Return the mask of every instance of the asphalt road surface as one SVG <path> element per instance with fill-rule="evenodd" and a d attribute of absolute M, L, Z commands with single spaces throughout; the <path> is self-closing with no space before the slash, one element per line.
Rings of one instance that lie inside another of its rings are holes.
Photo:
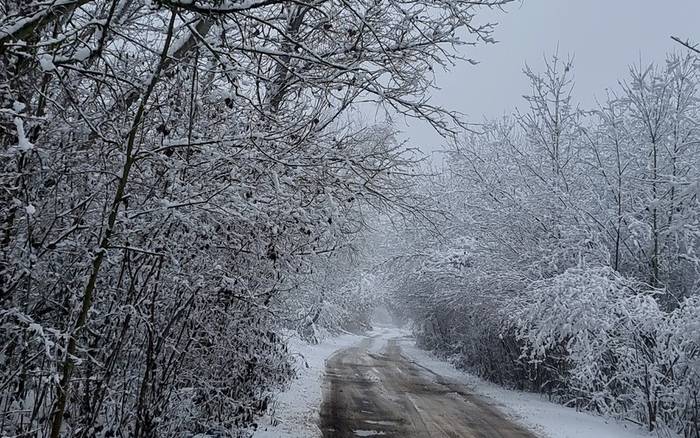
<path fill-rule="evenodd" d="M 324 438 L 376 437 L 381 438 L 536 438 L 532 434 L 510 421 L 489 402 L 469 392 L 467 387 L 450 381 L 415 363 L 403 356 L 397 339 L 385 340 L 380 338 L 368 339 L 357 346 L 339 351 L 328 360 L 324 388 L 324 398 L 321 408 L 320 425 Z M 374 341 L 386 343 L 379 348 L 369 348 Z"/>

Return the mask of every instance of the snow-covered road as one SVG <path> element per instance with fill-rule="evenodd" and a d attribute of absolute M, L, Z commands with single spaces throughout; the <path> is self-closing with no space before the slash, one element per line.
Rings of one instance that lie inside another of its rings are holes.
<path fill-rule="evenodd" d="M 273 410 L 263 421 L 254 438 L 269 438 L 422 437 L 458 437 L 481 438 L 518 437 L 565 438 L 638 438 L 651 436 L 640 428 L 581 412 L 547 401 L 538 395 L 504 389 L 463 372 L 417 348 L 408 332 L 393 328 L 380 328 L 366 337 L 348 335 L 311 346 L 293 342 L 292 349 L 304 357 L 298 378 L 288 391 L 278 397 Z"/>
<path fill-rule="evenodd" d="M 340 351 L 328 359 L 324 400 L 321 409 L 321 427 L 324 438 L 382 437 L 393 438 L 469 437 L 474 438 L 534 438 L 534 436 L 508 419 L 485 399 L 477 396 L 464 385 L 453 381 L 449 381 L 403 356 L 398 339 L 366 338 L 357 346 Z M 379 347 L 377 352 L 371 351 L 374 344 Z"/>

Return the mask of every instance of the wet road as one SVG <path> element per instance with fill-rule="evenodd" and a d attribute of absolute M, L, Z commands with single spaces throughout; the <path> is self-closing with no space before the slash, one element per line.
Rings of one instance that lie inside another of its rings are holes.
<path fill-rule="evenodd" d="M 403 356 L 397 339 L 369 338 L 356 347 L 339 351 L 328 360 L 324 385 L 324 398 L 321 408 L 320 425 L 324 438 L 377 437 L 384 438 L 434 438 L 438 437 L 461 438 L 536 438 L 532 434 L 509 421 L 489 402 L 470 393 L 467 387 L 450 381 L 415 363 Z M 369 348 L 373 342 L 385 343 L 381 348 Z"/>

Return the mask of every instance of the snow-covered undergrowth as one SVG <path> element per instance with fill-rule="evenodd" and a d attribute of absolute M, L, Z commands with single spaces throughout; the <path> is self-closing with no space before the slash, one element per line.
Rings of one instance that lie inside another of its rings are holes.
<path fill-rule="evenodd" d="M 547 401 L 543 395 L 506 389 L 495 384 L 483 380 L 472 374 L 459 370 L 449 363 L 436 357 L 430 353 L 416 347 L 414 338 L 402 337 L 401 342 L 403 354 L 410 359 L 433 372 L 467 385 L 474 393 L 495 401 L 497 407 L 516 421 L 543 438 L 639 438 L 653 436 L 635 424 L 622 422 L 580 411 Z"/>
<path fill-rule="evenodd" d="M 350 346 L 360 341 L 362 337 L 357 335 L 347 334 L 336 337 L 328 337 L 316 345 L 312 345 L 296 337 L 290 338 L 288 342 L 289 351 L 295 356 L 296 377 L 285 392 L 281 393 L 271 402 L 267 413 L 258 422 L 258 428 L 252 437 L 257 438 L 314 438 L 322 436 L 318 424 L 319 409 L 322 399 L 322 382 L 326 359 L 339 350 Z"/>

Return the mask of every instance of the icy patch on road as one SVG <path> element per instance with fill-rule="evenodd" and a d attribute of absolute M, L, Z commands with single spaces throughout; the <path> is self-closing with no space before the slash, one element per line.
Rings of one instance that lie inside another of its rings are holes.
<path fill-rule="evenodd" d="M 343 336 L 329 338 L 322 341 L 317 345 L 311 345 L 295 337 L 289 338 L 288 343 L 289 351 L 296 357 L 297 376 L 286 391 L 278 395 L 271 404 L 267 414 L 260 419 L 258 430 L 254 433 L 253 438 L 314 438 L 323 436 L 318 426 L 320 406 L 322 399 L 322 386 L 326 360 L 337 351 L 351 346 L 362 341 L 366 337 L 348 334 Z"/>
<path fill-rule="evenodd" d="M 353 432 L 356 436 L 363 437 L 370 437 L 384 435 L 387 433 L 379 431 L 371 430 L 354 430 Z"/>
<path fill-rule="evenodd" d="M 397 423 L 397 421 L 383 420 L 362 420 L 366 423 L 374 425 L 387 426 L 395 426 Z"/>
<path fill-rule="evenodd" d="M 540 394 L 528 393 L 506 389 L 459 370 L 447 362 L 437 359 L 430 353 L 416 347 L 414 339 L 404 335 L 400 340 L 403 354 L 413 361 L 437 374 L 454 380 L 465 385 L 475 393 L 493 401 L 499 409 L 521 424 L 540 436 L 550 438 L 647 438 L 656 436 L 633 424 L 628 424 L 583 412 L 547 401 Z"/>

